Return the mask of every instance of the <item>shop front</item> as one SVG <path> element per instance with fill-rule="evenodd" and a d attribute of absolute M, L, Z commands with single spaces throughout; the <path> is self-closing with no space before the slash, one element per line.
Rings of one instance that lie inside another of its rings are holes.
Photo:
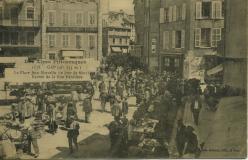
<path fill-rule="evenodd" d="M 164 72 L 176 74 L 178 77 L 182 77 L 183 73 L 183 54 L 169 54 L 171 55 L 167 54 L 169 55 L 162 55 L 161 64 L 161 71 Z"/>

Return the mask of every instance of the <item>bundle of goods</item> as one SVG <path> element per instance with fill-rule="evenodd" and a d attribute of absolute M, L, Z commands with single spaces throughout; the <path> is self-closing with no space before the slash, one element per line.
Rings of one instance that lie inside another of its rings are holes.
<path fill-rule="evenodd" d="M 159 146 L 160 145 L 158 141 L 155 139 L 146 138 L 139 144 L 139 148 L 140 146 L 144 152 L 144 153 L 150 155 L 148 154 L 153 154 L 155 150 L 155 148 Z"/>

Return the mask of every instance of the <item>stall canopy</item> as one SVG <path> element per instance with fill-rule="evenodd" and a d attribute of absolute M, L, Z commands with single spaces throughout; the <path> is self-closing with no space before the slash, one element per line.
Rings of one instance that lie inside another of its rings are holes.
<path fill-rule="evenodd" d="M 120 47 L 111 47 L 112 52 L 117 53 L 122 53 L 122 51 Z"/>
<path fill-rule="evenodd" d="M 224 69 L 222 64 L 219 65 L 207 71 L 207 75 L 212 75 L 220 72 L 224 70 L 222 69 Z"/>

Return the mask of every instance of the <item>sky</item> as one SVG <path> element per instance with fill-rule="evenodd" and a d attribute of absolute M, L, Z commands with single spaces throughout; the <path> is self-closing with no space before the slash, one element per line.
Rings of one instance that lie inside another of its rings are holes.
<path fill-rule="evenodd" d="M 110 0 L 110 10 L 113 11 L 120 11 L 118 10 L 122 9 L 128 13 L 130 14 L 134 14 L 133 5 L 133 0 Z"/>

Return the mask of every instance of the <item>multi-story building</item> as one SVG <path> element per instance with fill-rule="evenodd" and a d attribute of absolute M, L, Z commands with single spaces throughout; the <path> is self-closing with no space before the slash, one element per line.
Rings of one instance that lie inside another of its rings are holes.
<path fill-rule="evenodd" d="M 131 46 L 131 55 L 135 56 L 139 58 L 141 62 L 143 62 L 145 61 L 143 49 L 144 45 L 144 0 L 133 0 L 134 9 L 135 21 L 135 32 L 136 36 L 134 45 Z"/>
<path fill-rule="evenodd" d="M 37 0 L 2 0 L 0 3 L 0 56 L 9 57 L 22 57 L 37 58 L 41 57 L 40 50 L 40 42 L 41 38 L 40 34 L 41 22 L 40 16 L 41 12 L 41 1 Z"/>
<path fill-rule="evenodd" d="M 160 10 L 159 12 L 160 4 L 160 0 L 145 0 L 143 4 L 144 4 L 144 46 L 143 50 L 144 54 L 143 53 L 144 58 L 149 70 L 157 70 L 159 67 L 159 18 Z"/>
<path fill-rule="evenodd" d="M 128 14 L 121 10 L 120 12 L 116 12 L 112 11 L 107 14 L 103 20 L 103 56 L 107 56 L 115 54 L 125 54 L 129 53 L 129 51 L 130 43 L 134 42 L 135 38 L 135 37 L 134 16 Z"/>
<path fill-rule="evenodd" d="M 161 70 L 165 70 L 171 72 L 177 73 L 182 76 L 184 75 L 185 78 L 203 78 L 205 73 L 204 66 L 204 56 L 215 56 L 217 52 L 216 53 L 217 44 L 221 39 L 223 31 L 224 25 L 224 8 L 223 6 L 224 0 L 213 0 L 209 1 L 201 0 L 161 0 L 160 17 L 160 56 Z"/>
<path fill-rule="evenodd" d="M 98 13 L 102 13 L 99 10 L 101 7 L 97 0 L 45 0 L 43 5 L 44 9 L 43 10 L 42 33 L 42 52 L 43 58 L 50 59 L 56 59 L 79 58 L 91 58 L 100 59 L 101 55 L 102 46 L 99 44 L 101 39 L 101 23 L 99 23 L 99 17 Z"/>
<path fill-rule="evenodd" d="M 224 59 L 225 57 L 224 66 L 224 84 L 239 88 L 246 89 L 247 85 L 247 65 L 248 45 L 247 47 L 248 41 L 248 0 L 225 0 L 225 9 L 226 7 L 225 22 L 224 47 Z"/>

